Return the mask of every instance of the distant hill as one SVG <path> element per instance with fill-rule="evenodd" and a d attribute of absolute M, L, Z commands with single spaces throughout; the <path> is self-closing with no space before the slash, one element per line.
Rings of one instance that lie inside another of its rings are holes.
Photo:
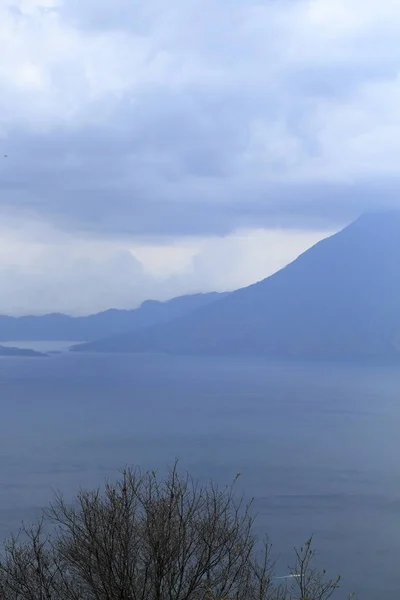
<path fill-rule="evenodd" d="M 173 321 L 78 347 L 76 351 L 107 352 L 160 352 L 186 354 L 217 354 L 262 355 L 275 359 L 299 358 L 344 359 L 400 357 L 400 212 L 365 215 L 339 233 L 320 242 L 304 253 L 288 266 L 265 280 L 232 293 L 210 304 Z"/>
<path fill-rule="evenodd" d="M 126 332 L 139 327 L 143 327 L 167 322 L 186 314 L 191 311 L 207 305 L 226 294 L 209 293 L 181 296 L 165 302 L 150 300 L 145 301 L 139 308 L 131 310 L 120 310 L 112 309 L 89 316 L 79 317 L 73 317 L 62 314 L 49 314 L 41 316 L 26 316 L 20 317 L 0 316 L 0 341 L 57 341 L 61 340 L 88 341 Z"/>
<path fill-rule="evenodd" d="M 11 357 L 42 357 L 46 356 L 46 354 L 29 349 L 24 349 L 13 347 L 5 347 L 0 345 L 0 357 L 4 356 Z"/>

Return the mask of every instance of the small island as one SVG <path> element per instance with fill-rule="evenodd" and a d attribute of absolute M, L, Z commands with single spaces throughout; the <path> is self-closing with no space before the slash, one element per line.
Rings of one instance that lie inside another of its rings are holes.
<path fill-rule="evenodd" d="M 40 352 L 30 349 L 25 349 L 14 347 L 6 347 L 0 345 L 0 356 L 23 357 L 43 357 L 48 356 L 44 353 Z"/>

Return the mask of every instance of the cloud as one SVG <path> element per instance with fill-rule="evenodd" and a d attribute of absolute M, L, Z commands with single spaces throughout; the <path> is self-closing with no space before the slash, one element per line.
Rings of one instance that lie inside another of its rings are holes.
<path fill-rule="evenodd" d="M 133 306 L 147 297 L 164 298 L 181 293 L 238 287 L 269 274 L 328 231 L 335 230 L 365 210 L 400 205 L 398 162 L 400 151 L 400 45 L 400 8 L 397 0 L 187 0 L 8 0 L 0 3 L 0 197 L 1 247 L 0 272 L 2 287 L 1 312 L 61 310 L 84 313 L 110 306 Z"/>
<path fill-rule="evenodd" d="M 167 245 L 138 245 L 130 247 L 128 243 L 113 239 L 107 241 L 63 234 L 44 225 L 10 227 L 9 223 L 0 230 L 0 277 L 2 288 L 0 303 L 0 313 L 20 315 L 53 312 L 64 312 L 72 314 L 87 314 L 111 308 L 132 308 L 149 298 L 165 300 L 177 295 L 215 290 L 219 291 L 232 290 L 260 279 L 277 270 L 322 236 L 324 232 L 269 231 L 261 230 L 237 232 L 229 236 L 208 238 L 188 237 Z"/>
<path fill-rule="evenodd" d="M 260 227 L 274 224 L 306 226 L 309 218 L 325 224 L 339 223 L 372 206 L 397 203 L 398 184 L 397 159 L 400 149 L 399 59 L 400 7 L 392 0 L 301 0 L 277 2 L 270 0 L 177 0 L 95 1 L 59 0 L 13 0 L 0 6 L 0 36 L 3 50 L 0 62 L 0 140 L 8 159 L 0 163 L 1 204 L 14 211 L 27 209 L 65 229 L 111 234 L 151 235 L 224 234 L 244 226 Z"/>

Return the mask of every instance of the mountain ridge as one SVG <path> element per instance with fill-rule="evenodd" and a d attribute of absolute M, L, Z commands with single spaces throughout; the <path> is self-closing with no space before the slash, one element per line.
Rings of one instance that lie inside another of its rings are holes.
<path fill-rule="evenodd" d="M 73 317 L 62 313 L 50 313 L 38 316 L 24 316 L 16 317 L 4 315 L 0 315 L 0 342 L 31 341 L 51 341 L 68 340 L 85 342 L 143 327 L 168 321 L 225 296 L 227 293 L 211 292 L 179 296 L 166 301 L 146 300 L 138 308 L 124 310 L 111 308 L 101 312 L 86 316 Z"/>
<path fill-rule="evenodd" d="M 262 355 L 274 359 L 303 358 L 321 358 L 334 359 L 388 357 L 400 355 L 400 212 L 371 214 L 363 216 L 339 232 L 319 242 L 281 270 L 261 281 L 231 293 L 226 297 L 162 325 L 144 328 L 139 331 L 113 337 L 75 348 L 76 351 L 119 352 L 163 352 L 175 354 L 221 354 Z"/>
<path fill-rule="evenodd" d="M 48 356 L 44 353 L 40 352 L 30 349 L 26 349 L 15 347 L 7 347 L 0 345 L 0 357 L 43 357 Z"/>

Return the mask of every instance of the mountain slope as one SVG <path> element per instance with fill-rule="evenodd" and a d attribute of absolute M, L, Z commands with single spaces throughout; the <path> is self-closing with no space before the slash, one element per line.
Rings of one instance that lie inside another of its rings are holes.
<path fill-rule="evenodd" d="M 45 357 L 46 354 L 29 349 L 24 349 L 13 347 L 5 347 L 0 344 L 0 357 L 4 356 L 9 357 Z"/>
<path fill-rule="evenodd" d="M 230 294 L 226 297 L 171 322 L 78 347 L 77 351 L 199 353 L 264 355 L 274 358 L 333 358 L 390 357 L 400 355 L 400 212 L 365 215 L 339 233 L 318 243 L 281 271 L 258 283 Z"/>
<path fill-rule="evenodd" d="M 150 300 L 143 303 L 138 309 L 130 310 L 120 310 L 112 309 L 97 314 L 81 317 L 73 317 L 61 314 L 51 314 L 40 316 L 30 316 L 18 317 L 0 316 L 0 341 L 54 341 L 63 340 L 88 341 L 132 330 L 139 327 L 144 327 L 169 321 L 186 314 L 191 311 L 207 305 L 226 294 L 210 293 L 181 296 L 165 302 Z"/>

